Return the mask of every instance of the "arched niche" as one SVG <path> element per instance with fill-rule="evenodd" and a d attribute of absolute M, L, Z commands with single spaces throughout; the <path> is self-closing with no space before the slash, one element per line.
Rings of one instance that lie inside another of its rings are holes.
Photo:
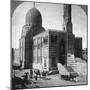
<path fill-rule="evenodd" d="M 62 64 L 63 65 L 65 65 L 66 61 L 66 54 L 65 56 L 66 52 L 65 53 L 66 49 L 66 43 L 64 39 L 61 39 L 59 43 L 59 57 L 58 62 Z"/>

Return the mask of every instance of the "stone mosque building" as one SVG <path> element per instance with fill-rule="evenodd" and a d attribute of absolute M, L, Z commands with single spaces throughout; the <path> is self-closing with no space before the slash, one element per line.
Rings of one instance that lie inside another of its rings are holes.
<path fill-rule="evenodd" d="M 40 13 L 36 8 L 33 8 L 29 10 L 26 15 L 26 25 L 23 26 L 21 36 L 19 43 L 20 42 L 19 46 L 20 44 L 20 60 L 24 61 L 22 63 L 22 68 L 31 68 L 32 67 L 33 57 L 33 36 L 34 36 L 46 30 L 42 27 L 42 17 Z"/>
<path fill-rule="evenodd" d="M 75 37 L 75 35 L 73 33 L 73 28 L 71 10 L 71 5 L 64 5 L 63 10 L 64 11 L 63 16 L 63 31 L 60 30 L 60 31 L 49 29 L 51 30 L 45 30 L 42 26 L 42 17 L 40 12 L 36 8 L 32 8 L 27 12 L 26 17 L 26 24 L 23 26 L 20 41 L 20 60 L 22 60 L 22 68 L 32 68 L 41 69 L 39 70 L 44 69 L 48 71 L 49 71 L 53 69 L 57 69 L 57 63 L 61 63 L 63 65 L 70 65 L 70 63 L 71 61 L 67 59 L 68 55 L 71 55 L 77 57 L 82 57 L 82 38 L 80 37 Z"/>

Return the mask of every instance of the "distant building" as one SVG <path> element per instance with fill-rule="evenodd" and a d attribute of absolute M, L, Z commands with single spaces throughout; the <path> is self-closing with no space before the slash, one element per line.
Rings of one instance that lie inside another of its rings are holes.
<path fill-rule="evenodd" d="M 20 64 L 19 53 L 19 48 L 15 48 L 14 51 L 14 63 L 17 63 L 19 65 Z"/>
<path fill-rule="evenodd" d="M 39 11 L 35 8 L 30 9 L 26 15 L 26 24 L 23 26 L 20 41 L 20 60 L 22 60 L 22 68 L 35 68 L 48 70 L 48 71 L 53 69 L 57 69 L 57 62 L 61 63 L 63 65 L 69 65 L 69 61 L 67 61 L 67 55 L 70 54 L 73 56 L 76 56 L 81 57 L 82 47 L 82 39 L 76 38 L 75 39 L 75 35 L 73 33 L 73 29 L 72 31 L 73 26 L 71 16 L 71 5 L 64 5 L 63 12 L 64 10 L 63 19 L 63 31 L 50 30 L 46 31 L 45 30 L 42 26 L 42 17 Z M 79 42 L 76 43 L 76 39 L 78 41 L 79 39 Z M 77 47 L 78 45 L 78 49 Z"/>
<path fill-rule="evenodd" d="M 86 62 L 88 58 L 87 49 L 87 47 L 86 49 L 82 50 L 82 57 Z"/>
<path fill-rule="evenodd" d="M 12 64 L 14 60 L 14 48 L 12 48 L 11 51 L 11 58 L 12 62 L 11 60 Z"/>
<path fill-rule="evenodd" d="M 74 42 L 75 46 L 75 57 L 79 57 L 82 58 L 82 38 L 80 37 L 76 37 Z"/>
<path fill-rule="evenodd" d="M 12 65 L 20 65 L 20 61 L 19 52 L 19 48 L 12 48 L 11 51 L 11 58 L 12 62 L 11 60 Z"/>

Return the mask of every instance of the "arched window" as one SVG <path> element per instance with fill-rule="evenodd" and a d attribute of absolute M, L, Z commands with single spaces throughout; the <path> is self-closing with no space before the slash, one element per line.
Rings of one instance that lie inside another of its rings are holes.
<path fill-rule="evenodd" d="M 51 42 L 52 44 L 56 44 L 57 42 L 57 36 L 55 35 L 51 35 Z"/>

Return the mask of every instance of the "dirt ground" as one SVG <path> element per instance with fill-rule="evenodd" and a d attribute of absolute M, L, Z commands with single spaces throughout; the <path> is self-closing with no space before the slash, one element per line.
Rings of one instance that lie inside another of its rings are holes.
<path fill-rule="evenodd" d="M 29 83 L 25 85 L 27 89 L 28 88 L 39 88 L 50 87 L 63 86 L 77 85 L 86 85 L 88 83 L 86 77 L 87 76 L 83 76 L 77 77 L 78 81 L 76 82 L 72 81 L 68 81 L 64 80 L 61 79 L 59 74 L 54 74 L 56 75 L 47 75 L 46 78 L 48 79 L 41 79 L 39 77 L 36 81 L 35 78 L 31 79 L 30 80 L 31 83 Z M 21 79 L 21 77 L 25 72 L 29 72 L 29 70 L 23 70 L 19 71 L 21 70 L 16 70 L 15 72 L 15 76 L 20 77 Z M 21 88 L 21 86 L 19 85 L 15 86 L 18 88 Z"/>

